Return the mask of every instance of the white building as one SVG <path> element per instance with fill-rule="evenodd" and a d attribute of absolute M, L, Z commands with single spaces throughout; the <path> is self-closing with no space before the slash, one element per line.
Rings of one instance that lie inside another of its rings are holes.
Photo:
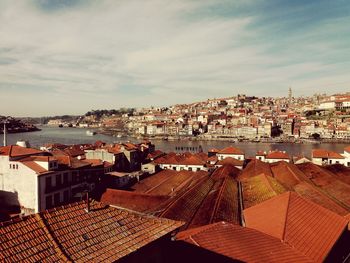
<path fill-rule="evenodd" d="M 82 161 L 66 156 L 60 158 L 66 158 L 67 165 L 59 165 L 59 161 L 49 153 L 35 149 L 22 147 L 15 145 L 0 147 L 0 190 L 3 203 L 10 206 L 20 206 L 22 213 L 29 214 L 39 212 L 46 209 L 66 203 L 72 200 L 76 195 L 81 193 L 84 189 L 93 190 L 98 180 L 98 176 L 104 173 L 104 169 L 103 164 L 94 165 L 88 161 Z"/>
<path fill-rule="evenodd" d="M 347 163 L 347 158 L 346 158 L 342 155 L 338 153 L 322 149 L 314 149 L 312 152 L 312 162 L 315 164 L 320 165 L 324 165 L 341 164 L 346 165 Z"/>
<path fill-rule="evenodd" d="M 218 158 L 218 160 L 222 160 L 228 157 L 231 157 L 236 159 L 239 160 L 243 161 L 245 158 L 244 152 L 237 148 L 233 147 L 228 147 L 221 150 L 216 154 Z"/>

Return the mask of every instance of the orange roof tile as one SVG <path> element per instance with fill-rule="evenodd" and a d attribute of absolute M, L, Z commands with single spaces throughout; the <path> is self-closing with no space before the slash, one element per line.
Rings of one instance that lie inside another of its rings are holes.
<path fill-rule="evenodd" d="M 49 171 L 35 162 L 36 161 L 20 161 L 21 163 L 27 167 L 32 170 L 38 175 L 49 173 L 51 171 Z"/>
<path fill-rule="evenodd" d="M 134 192 L 120 190 L 112 189 L 107 188 L 101 197 L 101 202 L 111 205 L 127 208 L 136 211 L 145 213 L 149 213 L 153 211 L 156 211 L 159 206 L 170 198 L 168 196 L 158 195 L 152 195 Z"/>
<path fill-rule="evenodd" d="M 176 240 L 180 241 L 184 241 L 189 243 L 225 256 L 240 262 L 258 262 L 262 261 L 269 262 L 314 262 L 293 249 L 276 238 L 270 236 L 253 229 L 247 228 L 224 222 L 219 222 L 214 224 L 204 226 L 180 232 L 176 235 Z"/>
<path fill-rule="evenodd" d="M 312 157 L 315 158 L 325 158 L 340 159 L 344 159 L 344 156 L 343 156 L 338 153 L 322 149 L 313 149 L 312 152 Z"/>
<path fill-rule="evenodd" d="M 290 159 L 290 157 L 287 153 L 279 151 L 275 151 L 268 153 L 265 158 L 268 159 Z"/>
<path fill-rule="evenodd" d="M 252 177 L 263 173 L 269 176 L 273 176 L 271 171 L 270 164 L 266 163 L 256 159 L 251 159 L 250 161 L 239 176 L 239 179 L 244 179 Z"/>
<path fill-rule="evenodd" d="M 241 181 L 243 194 L 243 204 L 245 208 L 247 208 L 256 205 L 278 195 L 279 194 L 284 192 L 287 190 L 281 185 L 280 185 L 276 179 L 270 176 L 266 176 L 265 174 L 260 174 L 260 175 L 245 179 Z"/>
<path fill-rule="evenodd" d="M 230 164 L 226 164 L 216 169 L 215 170 L 212 174 L 211 176 L 213 179 L 217 179 L 231 176 L 229 177 L 237 178 L 238 174 L 241 172 L 240 169 L 236 168 L 234 165 Z"/>
<path fill-rule="evenodd" d="M 281 161 L 280 161 L 271 166 L 271 168 L 273 175 L 278 181 L 280 183 L 287 189 L 292 190 L 294 186 L 304 180 L 307 180 L 307 178 L 302 171 L 300 171 L 296 165 L 287 162 Z"/>
<path fill-rule="evenodd" d="M 11 157 L 18 157 L 22 156 L 35 155 L 42 154 L 45 152 L 32 148 L 27 148 L 15 145 L 9 145 L 11 146 L 6 146 L 0 147 L 0 155 L 5 155 Z"/>
<path fill-rule="evenodd" d="M 244 152 L 241 150 L 237 148 L 230 146 L 231 147 L 227 147 L 223 149 L 218 152 L 219 154 L 223 154 L 238 155 L 244 155 Z"/>
<path fill-rule="evenodd" d="M 216 165 L 220 165 L 231 164 L 235 166 L 243 166 L 243 161 L 239 160 L 236 159 L 231 157 L 226 157 L 228 158 L 224 158 L 224 159 L 217 162 Z"/>
<path fill-rule="evenodd" d="M 30 259 L 33 261 L 57 261 L 61 262 L 74 261 L 84 262 L 105 261 L 112 262 L 122 258 L 136 251 L 146 245 L 175 230 L 180 227 L 183 223 L 165 219 L 158 218 L 132 213 L 128 211 L 107 206 L 97 202 L 92 202 L 89 214 L 84 209 L 87 205 L 81 202 L 62 207 L 56 208 L 19 221 L 0 226 L 0 258 L 12 261 L 24 261 Z"/>
<path fill-rule="evenodd" d="M 316 204 L 301 197 L 297 194 L 293 192 L 287 192 L 255 206 L 244 210 L 244 215 L 246 226 L 275 237 L 285 242 L 289 245 L 315 261 L 320 262 L 324 260 L 337 240 L 343 232 L 347 225 L 347 221 L 342 217 Z"/>

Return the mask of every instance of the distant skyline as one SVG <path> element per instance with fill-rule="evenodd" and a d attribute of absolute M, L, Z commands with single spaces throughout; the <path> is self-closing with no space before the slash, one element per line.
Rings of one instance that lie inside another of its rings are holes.
<path fill-rule="evenodd" d="M 163 106 L 242 94 L 261 96 L 287 96 L 289 87 L 293 88 L 293 95 L 297 96 L 324 93 L 330 94 L 350 91 L 350 2 L 346 0 L 221 0 L 174 0 L 170 1 L 162 0 L 139 1 L 127 0 L 0 0 L 0 115 L 23 116 L 44 116 L 70 114 L 83 114 L 92 109 L 112 109 L 127 107 Z"/>

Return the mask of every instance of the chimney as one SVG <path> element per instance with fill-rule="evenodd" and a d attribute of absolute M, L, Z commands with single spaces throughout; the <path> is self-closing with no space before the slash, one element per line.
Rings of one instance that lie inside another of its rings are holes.
<path fill-rule="evenodd" d="M 86 191 L 86 208 L 84 209 L 88 214 L 90 211 L 90 206 L 89 197 L 89 193 L 90 192 Z"/>

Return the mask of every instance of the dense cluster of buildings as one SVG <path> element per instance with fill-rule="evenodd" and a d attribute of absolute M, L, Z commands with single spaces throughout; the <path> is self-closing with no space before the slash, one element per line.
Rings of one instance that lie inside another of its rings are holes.
<path fill-rule="evenodd" d="M 155 149 L 151 142 L 106 144 L 98 140 L 95 144 L 72 145 L 50 144 L 37 149 L 31 148 L 24 142 L 19 142 L 15 145 L 0 147 L 0 216 L 0 261 L 41 261 L 45 259 L 51 261 L 160 262 L 190 262 L 204 260 L 215 262 L 230 262 L 234 261 L 257 262 L 263 258 L 270 262 L 346 262 L 350 256 L 350 166 L 350 147 L 345 147 L 343 154 L 317 149 L 312 152 L 312 158 L 290 156 L 284 151 L 257 152 L 255 156 L 247 157 L 243 150 L 230 146 L 223 149 L 210 149 L 207 153 L 197 152 L 165 153 Z"/>
<path fill-rule="evenodd" d="M 175 139 L 179 137 L 196 137 L 200 139 L 263 140 L 267 140 L 272 137 L 277 137 L 283 140 L 308 139 L 313 138 L 320 139 L 350 140 L 350 93 L 329 96 L 325 95 L 315 95 L 311 97 L 292 98 L 290 90 L 290 96 L 281 98 L 264 97 L 260 98 L 241 95 L 233 97 L 217 99 L 210 99 L 206 101 L 160 108 L 148 108 L 136 109 L 130 114 L 95 115 L 90 114 L 79 119 L 79 127 L 101 127 L 106 130 L 116 130 L 121 134 L 125 134 L 143 137 L 157 137 L 165 139 Z M 61 120 L 51 120 L 50 124 L 57 125 Z"/>

